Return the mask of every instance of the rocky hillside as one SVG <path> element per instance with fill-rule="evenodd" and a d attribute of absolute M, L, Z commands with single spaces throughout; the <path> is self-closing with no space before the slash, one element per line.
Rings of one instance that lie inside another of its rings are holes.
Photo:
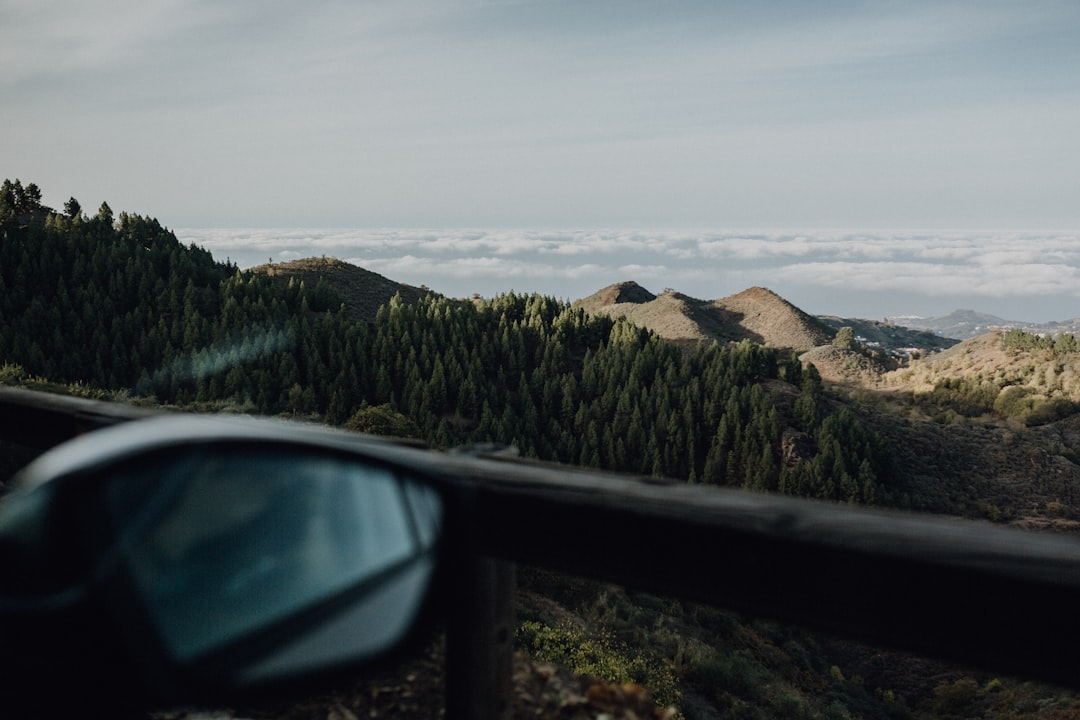
<path fill-rule="evenodd" d="M 915 510 L 984 519 L 1028 528 L 1075 532 L 1080 528 L 1080 416 L 1075 415 L 1034 427 L 1002 417 L 986 416 L 971 418 L 944 409 L 944 404 L 914 400 L 911 395 L 894 395 L 887 391 L 861 394 L 861 402 L 851 404 L 861 421 L 889 439 L 896 474 L 894 490 L 903 495 L 901 505 Z"/>
<path fill-rule="evenodd" d="M 282 263 L 265 264 L 252 268 L 252 272 L 265 275 L 277 281 L 286 283 L 293 279 L 304 282 L 309 286 L 314 286 L 320 279 L 325 281 L 341 295 L 351 316 L 358 320 L 373 321 L 379 307 L 389 302 L 396 294 L 400 294 L 404 301 L 410 303 L 431 292 L 425 288 L 419 288 L 390 280 L 378 274 L 334 258 L 308 258 Z"/>

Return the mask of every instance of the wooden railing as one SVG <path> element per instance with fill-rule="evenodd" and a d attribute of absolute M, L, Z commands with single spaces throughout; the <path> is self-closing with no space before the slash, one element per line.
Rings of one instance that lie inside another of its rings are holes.
<path fill-rule="evenodd" d="M 505 667 L 512 640 L 512 563 L 523 562 L 719 606 L 837 634 L 1072 686 L 1080 685 L 1080 540 L 1063 536 L 1035 534 L 977 522 L 878 511 L 778 496 L 672 483 L 496 457 L 425 452 L 403 447 L 401 461 L 453 473 L 469 485 L 471 517 L 463 524 L 475 561 L 462 570 L 462 583 L 450 612 L 451 648 L 469 661 L 450 663 L 448 714 L 458 717 L 496 717 L 501 711 L 491 689 L 508 678 Z M 0 387 L 0 436 L 45 447 L 96 427 L 137 418 L 149 411 Z"/>
<path fill-rule="evenodd" d="M 44 450 L 89 431 L 156 414 L 153 410 L 117 403 L 106 402 L 11 387 L 0 387 L 0 440 L 14 443 L 40 450 Z"/>

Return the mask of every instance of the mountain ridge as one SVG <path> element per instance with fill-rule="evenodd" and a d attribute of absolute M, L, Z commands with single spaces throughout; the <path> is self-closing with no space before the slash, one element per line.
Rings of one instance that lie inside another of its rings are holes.
<path fill-rule="evenodd" d="M 833 334 L 828 327 L 766 288 L 753 287 L 728 297 L 714 300 L 701 300 L 670 289 L 656 295 L 632 281 L 623 281 L 606 287 L 572 303 L 588 312 L 616 317 L 623 316 L 671 341 L 684 346 L 707 340 L 726 342 L 748 339 L 767 346 L 792 348 L 797 351 L 805 351 L 830 341 Z"/>
<path fill-rule="evenodd" d="M 767 288 L 756 286 L 716 300 L 701 300 L 668 288 L 657 295 L 632 279 L 609 285 L 572 303 L 591 314 L 625 317 L 677 345 L 690 348 L 701 342 L 735 342 L 744 340 L 779 348 L 789 348 L 817 367 L 824 380 L 849 387 L 890 388 L 928 397 L 941 383 L 970 377 L 980 384 L 994 378 L 1003 383 L 1013 383 L 1026 376 L 1018 364 L 1017 355 L 1001 351 L 1001 328 L 960 341 L 922 330 L 914 330 L 895 323 L 809 314 Z M 372 322 L 378 310 L 396 295 L 409 304 L 434 291 L 394 281 L 371 271 L 334 258 L 309 258 L 259 266 L 251 270 L 276 282 L 302 281 L 312 286 L 323 280 L 339 293 L 351 318 Z M 946 317 L 973 325 L 994 317 L 970 311 L 958 311 Z M 832 343 L 841 327 L 851 327 L 855 342 L 852 347 L 838 347 Z M 1062 395 L 1080 398 L 1080 391 L 1069 383 Z"/>
<path fill-rule="evenodd" d="M 691 346 L 702 341 L 732 342 L 747 339 L 767 346 L 787 348 L 803 353 L 831 343 L 840 327 L 850 326 L 861 343 L 889 354 L 905 356 L 937 351 L 958 342 L 928 332 L 911 330 L 888 323 L 812 315 L 802 310 L 768 288 L 755 286 L 717 300 L 700 300 L 671 289 L 656 295 L 634 281 L 622 281 L 605 287 L 572 303 L 588 312 L 618 317 L 625 316 L 670 341 L 683 346 Z"/>
<path fill-rule="evenodd" d="M 901 316 L 891 316 L 886 318 L 886 322 L 916 330 L 932 332 L 945 337 L 960 340 L 966 340 L 996 330 L 1018 329 L 1042 335 L 1055 335 L 1063 333 L 1080 333 L 1080 318 L 1076 318 L 1039 323 L 1004 319 L 995 315 L 984 313 L 969 309 L 957 309 L 943 316 L 927 317 Z"/>
<path fill-rule="evenodd" d="M 656 294 L 631 279 L 606 286 L 572 303 L 590 313 L 615 317 L 626 316 L 637 324 L 680 346 L 691 347 L 703 341 L 736 342 L 744 339 L 772 347 L 789 348 L 801 354 L 830 344 L 840 327 L 851 326 L 858 341 L 869 348 L 902 357 L 939 351 L 959 342 L 928 331 L 910 329 L 896 323 L 830 316 L 811 315 L 768 288 L 757 286 L 715 300 L 701 300 L 669 288 Z M 351 318 L 372 322 L 379 307 L 399 294 L 405 303 L 413 303 L 426 294 L 441 295 L 429 289 L 398 282 L 374 272 L 338 259 L 313 257 L 278 263 L 268 263 L 251 268 L 251 272 L 277 282 L 302 281 L 313 286 L 322 279 L 338 292 Z M 866 368 L 860 367 L 858 373 L 865 376 Z M 834 361 L 835 352 L 827 355 Z"/>

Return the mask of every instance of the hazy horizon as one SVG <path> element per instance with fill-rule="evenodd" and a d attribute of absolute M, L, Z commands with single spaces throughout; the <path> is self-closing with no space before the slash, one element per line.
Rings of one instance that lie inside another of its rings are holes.
<path fill-rule="evenodd" d="M 1080 315 L 1080 233 L 1056 233 L 820 230 L 800 233 L 776 230 L 737 231 L 600 229 L 528 230 L 476 229 L 238 228 L 183 228 L 174 230 L 181 241 L 202 246 L 220 260 L 231 260 L 243 268 L 305 257 L 335 257 L 405 284 L 424 285 L 448 296 L 492 296 L 505 291 L 536 292 L 573 301 L 614 283 L 633 280 L 656 294 L 669 287 L 698 299 L 717 299 L 757 285 L 767 287 L 809 313 L 876 320 L 903 315 L 939 317 L 958 309 L 969 309 L 1023 322 L 1063 321 Z"/>

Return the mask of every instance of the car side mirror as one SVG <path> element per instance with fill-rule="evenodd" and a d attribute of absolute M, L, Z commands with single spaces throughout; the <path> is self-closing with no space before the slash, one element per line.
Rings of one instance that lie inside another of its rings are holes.
<path fill-rule="evenodd" d="M 85 436 L 42 456 L 22 473 L 20 490 L 0 505 L 0 559 L 9 569 L 0 584 L 0 634 L 6 648 L 50 645 L 75 658 L 96 689 L 125 667 L 143 678 L 147 697 L 172 702 L 224 699 L 379 663 L 394 655 L 431 624 L 438 592 L 447 504 L 440 480 L 394 463 L 395 447 L 375 439 L 272 421 L 176 416 L 137 422 Z M 70 628 L 94 623 L 95 629 L 79 628 L 77 642 L 71 643 Z"/>

